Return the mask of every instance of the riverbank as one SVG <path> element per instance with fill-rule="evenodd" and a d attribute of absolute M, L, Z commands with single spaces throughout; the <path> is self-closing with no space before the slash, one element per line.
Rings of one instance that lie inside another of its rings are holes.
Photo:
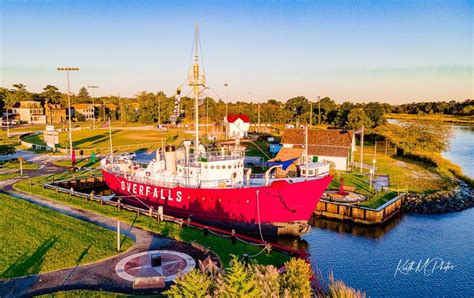
<path fill-rule="evenodd" d="M 384 116 L 388 119 L 393 119 L 407 121 L 423 120 L 436 121 L 440 121 L 455 124 L 470 125 L 474 125 L 474 116 L 455 116 L 451 115 L 433 114 L 420 115 L 416 114 L 402 114 L 388 113 Z"/>
<path fill-rule="evenodd" d="M 432 194 L 421 193 L 415 194 L 408 194 L 404 200 L 402 207 L 404 211 L 427 214 L 448 213 L 448 212 L 461 211 L 470 208 L 474 206 L 474 191 L 469 185 L 461 181 L 457 186 L 451 189 L 437 192 Z"/>

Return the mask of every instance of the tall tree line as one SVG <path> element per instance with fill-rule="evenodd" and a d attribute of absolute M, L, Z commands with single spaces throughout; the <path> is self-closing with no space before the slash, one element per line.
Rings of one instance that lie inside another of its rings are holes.
<path fill-rule="evenodd" d="M 319 123 L 341 128 L 358 129 L 363 125 L 369 129 L 385 124 L 385 113 L 407 113 L 411 114 L 432 113 L 455 115 L 474 115 L 474 100 L 470 99 L 462 102 L 425 102 L 397 105 L 376 102 L 362 103 L 344 102 L 338 105 L 332 98 L 324 97 L 318 102 L 313 100 L 311 105 L 310 100 L 302 95 L 288 99 L 284 102 L 273 99 L 260 103 L 238 101 L 225 103 L 222 99 L 216 99 L 209 97 L 202 99 L 199 112 L 202 122 L 221 123 L 226 114 L 247 114 L 252 122 L 258 122 L 258 113 L 260 109 L 260 122 L 265 123 L 295 123 L 306 124 L 310 122 L 314 125 Z M 139 122 L 147 124 L 159 123 L 164 124 L 169 123 L 175 104 L 175 97 L 167 95 L 160 91 L 154 92 L 143 91 L 131 98 L 124 98 L 116 96 L 95 97 L 94 101 L 99 104 L 112 103 L 118 107 L 114 115 L 107 115 L 128 122 Z M 33 100 L 43 102 L 59 103 L 67 107 L 67 96 L 54 85 L 46 85 L 41 93 L 35 93 L 29 92 L 24 84 L 15 84 L 10 88 L 0 88 L 0 108 L 10 107 L 16 102 L 28 100 Z M 194 108 L 193 99 L 185 96 L 181 98 L 181 114 L 183 122 L 192 122 L 194 118 L 193 112 Z M 71 94 L 71 103 L 92 103 L 93 99 L 86 87 L 81 87 L 77 94 Z M 99 117 L 103 117 L 103 111 L 99 111 Z"/>

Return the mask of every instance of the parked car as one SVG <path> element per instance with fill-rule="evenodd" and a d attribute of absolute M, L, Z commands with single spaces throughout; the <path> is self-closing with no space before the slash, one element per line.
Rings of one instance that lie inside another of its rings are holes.
<path fill-rule="evenodd" d="M 134 152 L 124 152 L 120 154 L 117 157 L 121 159 L 128 159 L 132 160 L 136 159 L 136 153 Z"/>

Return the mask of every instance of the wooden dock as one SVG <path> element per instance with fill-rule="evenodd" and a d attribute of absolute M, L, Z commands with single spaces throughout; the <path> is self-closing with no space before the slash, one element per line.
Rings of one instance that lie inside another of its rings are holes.
<path fill-rule="evenodd" d="M 325 218 L 347 221 L 368 225 L 374 225 L 381 224 L 390 219 L 401 211 L 403 200 L 407 194 L 403 193 L 397 196 L 376 209 L 352 204 L 323 200 L 319 202 L 314 212 L 315 215 Z"/>

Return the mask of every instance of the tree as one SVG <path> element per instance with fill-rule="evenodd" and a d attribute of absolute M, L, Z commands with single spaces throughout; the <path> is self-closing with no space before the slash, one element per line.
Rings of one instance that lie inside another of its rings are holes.
<path fill-rule="evenodd" d="M 321 122 L 324 123 L 330 124 L 331 123 L 335 120 L 336 113 L 333 112 L 337 111 L 337 107 L 336 103 L 332 99 L 328 97 L 323 97 L 325 98 L 320 99 L 320 102 L 316 104 L 313 104 L 313 113 L 314 115 L 318 115 L 319 111 L 319 107 L 320 107 L 321 113 Z"/>
<path fill-rule="evenodd" d="M 43 91 L 41 94 L 42 97 L 46 100 L 52 103 L 60 103 L 62 95 L 61 94 L 56 86 L 47 84 L 43 89 Z"/>
<path fill-rule="evenodd" d="M 285 104 L 285 109 L 289 112 L 291 116 L 291 120 L 302 121 L 307 122 L 307 119 L 306 114 L 310 115 L 309 114 L 309 109 L 310 105 L 309 104 L 308 99 L 302 96 L 297 96 L 299 97 L 292 98 L 288 100 Z"/>
<path fill-rule="evenodd" d="M 351 129 L 358 129 L 363 126 L 366 128 L 372 128 L 373 124 L 372 122 L 366 114 L 363 108 L 355 108 L 349 112 L 347 122 L 345 126 L 346 128 Z"/>
<path fill-rule="evenodd" d="M 386 123 L 386 120 L 384 116 L 385 112 L 384 108 L 383 107 L 380 103 L 376 102 L 371 102 L 367 104 L 366 104 L 364 108 L 364 110 L 367 115 L 371 121 L 373 125 L 373 127 L 376 127 L 382 125 Z"/>
<path fill-rule="evenodd" d="M 91 99 L 88 91 L 85 87 L 81 87 L 78 94 L 77 93 L 76 100 L 78 102 L 86 103 L 90 102 L 90 98 Z"/>
<path fill-rule="evenodd" d="M 427 153 L 431 154 L 436 153 L 440 153 L 449 149 L 450 140 L 452 136 L 452 130 L 450 126 L 442 122 L 434 121 L 419 121 L 408 122 L 400 124 L 388 124 L 378 127 L 375 131 L 393 143 L 407 153 Z"/>
<path fill-rule="evenodd" d="M 347 124 L 348 120 L 348 116 L 350 112 L 353 108 L 355 106 L 351 103 L 349 102 L 345 102 L 340 106 L 338 107 L 338 111 L 334 121 L 334 124 L 338 127 L 345 127 Z"/>
<path fill-rule="evenodd" d="M 9 92 L 6 98 L 6 106 L 10 107 L 15 103 L 17 102 L 31 100 L 31 93 L 27 91 L 26 87 L 27 86 L 21 83 L 19 83 L 13 85 L 14 89 Z"/>

